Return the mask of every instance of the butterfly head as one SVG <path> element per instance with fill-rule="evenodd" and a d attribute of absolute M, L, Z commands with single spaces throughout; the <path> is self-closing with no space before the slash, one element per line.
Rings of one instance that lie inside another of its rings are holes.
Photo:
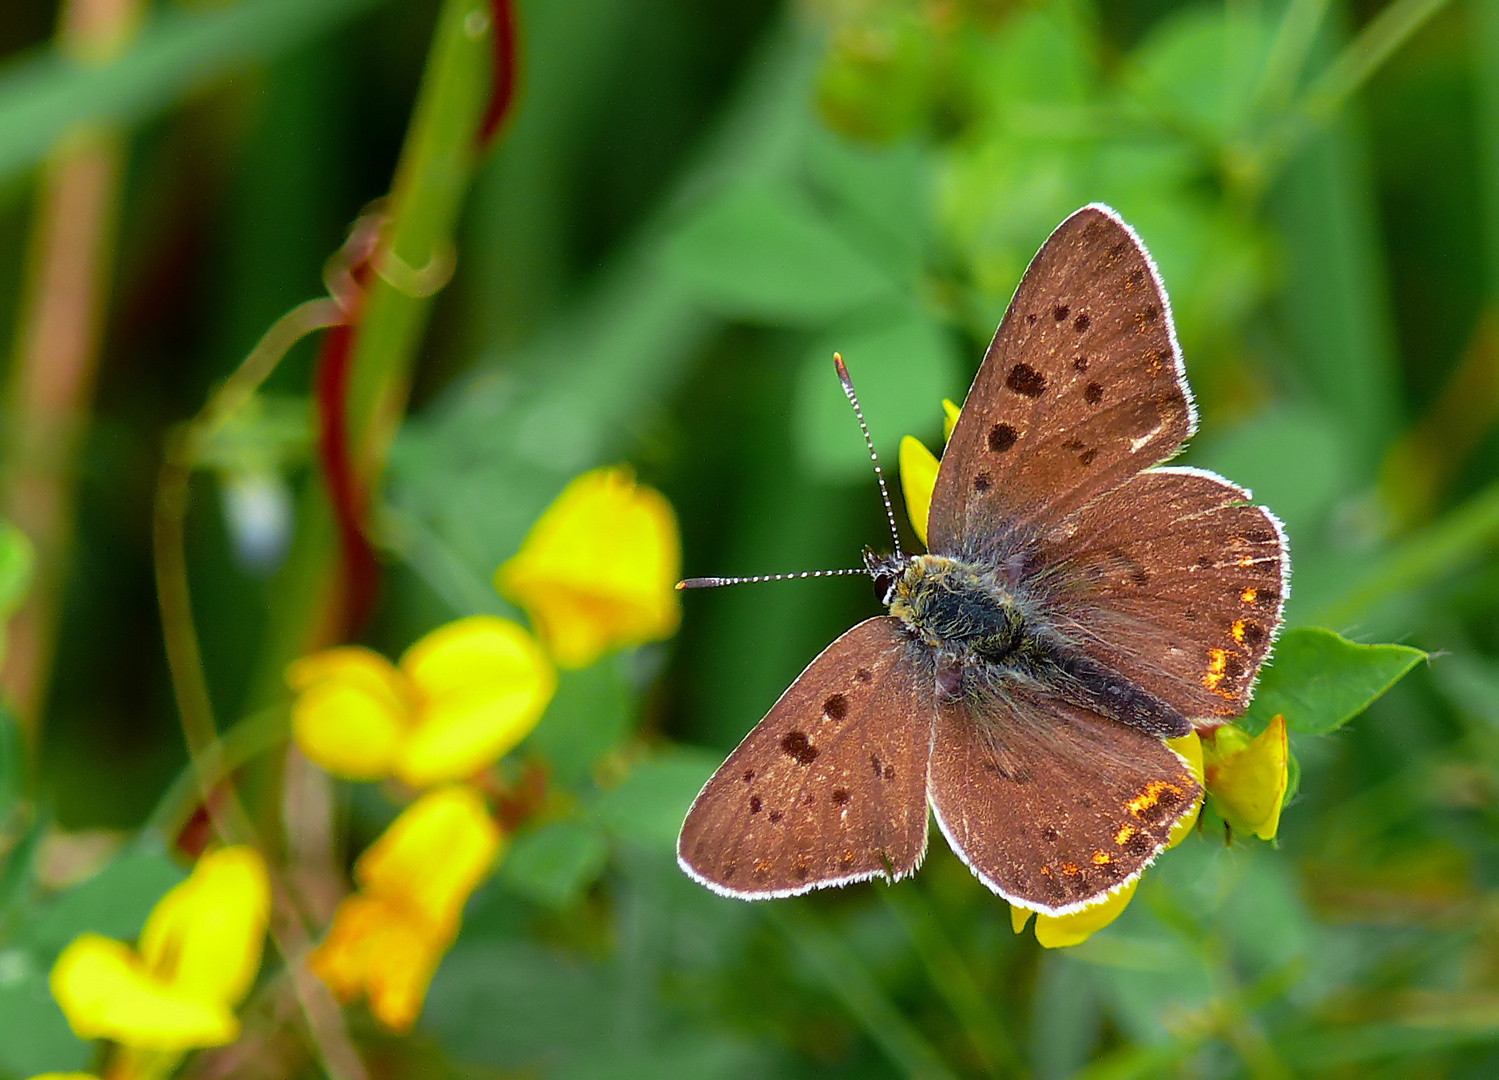
<path fill-rule="evenodd" d="M 876 595 L 882 604 L 888 606 L 896 600 L 898 587 L 905 575 L 911 557 L 900 554 L 877 553 L 873 549 L 866 547 L 863 553 L 863 559 L 866 569 L 873 581 Z"/>

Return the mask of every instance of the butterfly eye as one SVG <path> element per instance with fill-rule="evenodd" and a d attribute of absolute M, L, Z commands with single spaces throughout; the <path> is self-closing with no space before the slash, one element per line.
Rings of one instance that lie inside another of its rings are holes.
<path fill-rule="evenodd" d="M 897 587 L 904 573 L 904 560 L 898 556 L 877 554 L 873 550 L 866 548 L 864 552 L 864 562 L 873 582 L 875 594 L 882 604 L 888 606 L 895 599 Z"/>

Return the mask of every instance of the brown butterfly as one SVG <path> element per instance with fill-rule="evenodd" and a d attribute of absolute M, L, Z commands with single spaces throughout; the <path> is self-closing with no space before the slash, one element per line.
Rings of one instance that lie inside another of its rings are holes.
<path fill-rule="evenodd" d="M 1111 209 L 1094 203 L 1063 221 L 1033 259 L 987 352 L 940 464 L 928 521 L 929 554 L 865 555 L 865 567 L 890 613 L 855 625 L 814 660 L 704 786 L 687 815 L 678 842 L 678 862 L 691 877 L 722 895 L 751 899 L 781 897 L 877 877 L 893 882 L 915 871 L 926 852 L 928 804 L 949 844 L 983 883 L 1014 905 L 1054 915 L 1077 911 L 1134 880 L 1153 860 L 1202 790 L 1183 759 L 1163 741 L 1242 714 L 1279 626 L 1290 574 L 1287 542 L 1279 521 L 1241 488 L 1208 471 L 1157 465 L 1177 453 L 1196 428 L 1196 415 L 1162 282 L 1141 240 Z"/>

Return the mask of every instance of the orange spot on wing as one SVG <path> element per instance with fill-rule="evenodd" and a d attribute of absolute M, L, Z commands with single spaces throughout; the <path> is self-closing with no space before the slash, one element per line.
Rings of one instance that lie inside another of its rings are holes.
<path fill-rule="evenodd" d="M 1092 858 L 1092 862 L 1096 865 L 1103 866 L 1112 863 L 1112 856 L 1105 851 L 1099 850 L 1094 852 Z"/>
<path fill-rule="evenodd" d="M 1115 838 L 1115 843 L 1121 846 L 1126 845 L 1138 830 L 1132 825 L 1126 824 L 1120 828 Z"/>
<path fill-rule="evenodd" d="M 1245 632 L 1246 624 L 1245 620 L 1241 619 L 1233 623 L 1231 632 L 1236 642 L 1243 644 L 1245 639 Z"/>
<path fill-rule="evenodd" d="M 1243 590 L 1240 596 L 1241 602 L 1245 604 L 1252 604 L 1256 602 L 1258 594 L 1258 590 L 1252 586 Z"/>
<path fill-rule="evenodd" d="M 1069 875 L 1075 876 L 1081 873 L 1081 869 L 1077 865 L 1069 863 L 1064 863 L 1062 866 L 1063 871 Z"/>
<path fill-rule="evenodd" d="M 1163 780 L 1152 780 L 1147 785 L 1145 791 L 1130 801 L 1126 806 L 1133 815 L 1138 816 L 1159 803 L 1163 792 L 1170 791 L 1178 795 L 1182 794 L 1181 789 L 1175 785 Z"/>
<path fill-rule="evenodd" d="M 1228 652 L 1224 649 L 1218 648 L 1209 649 L 1209 666 L 1203 677 L 1203 685 L 1210 690 L 1217 691 L 1224 678 L 1226 672 Z"/>

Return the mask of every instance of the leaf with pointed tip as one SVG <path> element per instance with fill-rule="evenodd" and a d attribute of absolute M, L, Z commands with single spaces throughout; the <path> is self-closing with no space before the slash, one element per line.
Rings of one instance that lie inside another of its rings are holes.
<path fill-rule="evenodd" d="M 1289 729 L 1300 734 L 1325 734 L 1335 730 L 1360 713 L 1429 654 L 1413 647 L 1394 644 L 1365 645 L 1348 641 L 1332 631 L 1319 628 L 1299 628 L 1283 634 L 1275 649 L 1272 663 L 1263 670 L 1260 683 L 1243 726 L 1252 731 L 1261 731 L 1276 713 L 1284 714 Z"/>

